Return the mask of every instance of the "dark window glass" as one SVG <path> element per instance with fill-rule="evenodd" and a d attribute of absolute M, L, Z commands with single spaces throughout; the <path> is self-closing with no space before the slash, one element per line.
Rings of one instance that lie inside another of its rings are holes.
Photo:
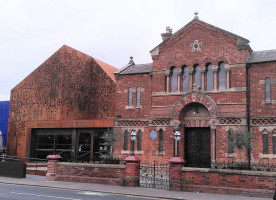
<path fill-rule="evenodd" d="M 199 64 L 197 67 L 196 65 L 195 72 L 195 83 L 196 89 L 199 89 L 201 86 L 201 70 Z"/>
<path fill-rule="evenodd" d="M 234 144 L 234 131 L 230 128 L 228 131 L 228 153 L 233 153 L 234 151 L 234 147 L 235 149 Z"/>
<path fill-rule="evenodd" d="M 159 131 L 159 152 L 163 152 L 163 131 L 161 128 Z"/>
<path fill-rule="evenodd" d="M 265 81 L 265 101 L 270 102 L 271 100 L 271 85 L 270 78 L 266 78 Z"/>
<path fill-rule="evenodd" d="M 273 154 L 276 154 L 276 136 L 273 136 Z"/>
<path fill-rule="evenodd" d="M 127 151 L 128 149 L 128 133 L 126 130 L 124 133 L 124 150 Z"/>
<path fill-rule="evenodd" d="M 187 67 L 185 67 L 183 73 L 183 81 L 182 85 L 183 89 L 184 92 L 188 92 L 189 90 L 189 68 Z"/>
<path fill-rule="evenodd" d="M 129 88 L 128 91 L 128 106 L 132 106 L 132 88 Z"/>
<path fill-rule="evenodd" d="M 207 91 L 209 91 L 213 90 L 213 71 L 212 66 L 210 63 L 207 68 Z"/>
<path fill-rule="evenodd" d="M 225 67 L 224 65 L 226 64 L 222 63 L 219 65 L 219 89 L 221 90 L 226 89 L 226 72 Z"/>
<path fill-rule="evenodd" d="M 142 147 L 142 134 L 141 130 L 139 130 L 137 136 L 137 151 L 141 151 Z"/>
<path fill-rule="evenodd" d="M 177 92 L 177 72 L 176 68 L 173 68 L 171 78 L 171 92 Z"/>
<path fill-rule="evenodd" d="M 263 133 L 263 154 L 268 154 L 268 134 L 266 130 L 264 130 Z"/>
<path fill-rule="evenodd" d="M 136 92 L 136 106 L 139 107 L 140 107 L 140 101 L 141 91 L 140 87 L 137 87 Z"/>

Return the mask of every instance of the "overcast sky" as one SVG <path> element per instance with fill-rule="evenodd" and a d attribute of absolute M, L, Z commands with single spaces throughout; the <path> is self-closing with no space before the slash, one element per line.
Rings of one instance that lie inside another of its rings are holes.
<path fill-rule="evenodd" d="M 276 49 L 276 0 L 270 0 L 171 0 L 0 0 L 0 101 L 9 100 L 10 96 L 10 90 L 12 89 L 63 45 L 67 45 L 105 62 L 119 69 L 129 61 L 129 57 L 133 56 L 136 64 L 152 62 L 149 51 L 161 42 L 161 33 L 165 32 L 166 25 L 172 27 L 174 33 L 193 19 L 195 10 L 199 13 L 199 19 L 213 25 L 231 32 L 250 40 L 250 46 L 254 51 L 261 50 Z"/>

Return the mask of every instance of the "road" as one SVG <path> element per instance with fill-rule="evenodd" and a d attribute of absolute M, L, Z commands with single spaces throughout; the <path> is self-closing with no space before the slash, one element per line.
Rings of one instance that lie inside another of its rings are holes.
<path fill-rule="evenodd" d="M 22 185 L 4 184 L 0 184 L 0 199 L 3 200 L 112 200 L 144 200 L 146 199 L 153 200 L 158 198 L 151 198 L 143 197 L 128 195 L 120 195 L 108 193 L 94 192 L 89 192 L 74 190 L 57 189 L 51 188 L 41 187 L 37 187 Z"/>

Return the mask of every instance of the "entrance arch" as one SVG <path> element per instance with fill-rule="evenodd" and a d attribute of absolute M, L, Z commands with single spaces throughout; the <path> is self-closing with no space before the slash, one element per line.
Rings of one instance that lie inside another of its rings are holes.
<path fill-rule="evenodd" d="M 183 134 L 184 140 L 184 158 L 186 162 L 186 166 L 195 167 L 210 167 L 212 162 L 216 160 L 216 153 L 215 149 L 216 144 L 215 121 L 217 117 L 217 107 L 214 101 L 210 96 L 203 92 L 194 90 L 182 95 L 175 104 L 172 113 L 172 117 L 174 121 L 175 127 L 180 129 Z"/>
<path fill-rule="evenodd" d="M 210 122 L 210 116 L 209 112 L 205 106 L 199 103 L 193 103 L 195 102 L 187 104 L 180 113 L 179 118 L 184 135 L 185 140 L 184 141 L 185 145 L 184 152 L 184 157 L 186 162 L 186 166 L 191 167 L 210 167 L 211 163 L 211 138 L 209 120 Z"/>

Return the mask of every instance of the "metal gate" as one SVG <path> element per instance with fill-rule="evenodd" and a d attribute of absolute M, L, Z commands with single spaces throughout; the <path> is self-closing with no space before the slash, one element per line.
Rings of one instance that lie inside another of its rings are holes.
<path fill-rule="evenodd" d="M 152 188 L 165 189 L 169 189 L 170 173 L 170 171 L 169 164 L 155 164 L 157 163 L 149 164 L 142 164 L 141 162 L 140 166 L 139 185 L 141 187 Z"/>

